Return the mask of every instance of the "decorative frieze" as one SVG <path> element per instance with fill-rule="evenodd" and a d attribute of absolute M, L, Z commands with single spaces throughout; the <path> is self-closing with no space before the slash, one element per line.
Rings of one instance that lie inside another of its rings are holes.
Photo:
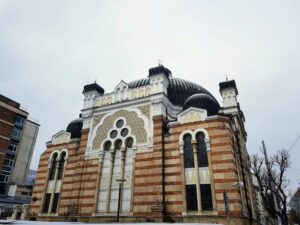
<path fill-rule="evenodd" d="M 94 106 L 95 107 L 103 106 L 108 105 L 119 102 L 141 98 L 149 96 L 153 94 L 152 87 L 149 85 L 144 86 L 132 89 L 129 89 L 126 83 L 122 82 L 120 82 L 120 83 L 115 89 L 112 93 L 110 93 L 103 95 L 99 96 L 95 99 Z M 121 86 L 119 85 L 122 84 Z"/>
<path fill-rule="evenodd" d="M 200 121 L 204 121 L 207 117 L 207 111 L 205 109 L 201 109 L 192 107 L 178 114 L 178 122 L 182 124 L 187 123 L 195 122 Z"/>
<path fill-rule="evenodd" d="M 97 114 L 99 115 L 94 115 L 93 124 L 93 128 L 92 126 L 93 130 L 95 127 L 101 120 L 105 115 L 106 114 Z"/>
<path fill-rule="evenodd" d="M 142 105 L 144 106 L 140 106 L 136 108 L 140 109 L 143 114 L 149 119 L 150 119 L 150 105 Z"/>

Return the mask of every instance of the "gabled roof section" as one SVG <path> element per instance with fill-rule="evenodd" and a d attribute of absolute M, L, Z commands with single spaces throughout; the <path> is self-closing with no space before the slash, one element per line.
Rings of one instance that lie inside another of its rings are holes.
<path fill-rule="evenodd" d="M 207 110 L 205 109 L 203 109 L 192 107 L 189 108 L 181 112 L 177 115 L 178 121 L 179 123 L 184 124 L 182 123 L 187 123 L 199 121 L 204 121 L 207 117 Z"/>
<path fill-rule="evenodd" d="M 128 89 L 128 84 L 122 80 L 121 80 L 118 85 L 114 88 L 114 91 L 123 90 L 124 89 Z"/>
<path fill-rule="evenodd" d="M 51 144 L 55 145 L 58 144 L 67 143 L 69 142 L 71 137 L 71 133 L 67 132 L 63 130 L 60 131 L 52 136 Z"/>

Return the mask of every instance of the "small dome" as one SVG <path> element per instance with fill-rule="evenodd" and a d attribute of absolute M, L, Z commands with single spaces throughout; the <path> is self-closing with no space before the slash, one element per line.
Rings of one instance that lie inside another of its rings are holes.
<path fill-rule="evenodd" d="M 218 114 L 220 107 L 218 103 L 213 97 L 209 95 L 204 93 L 199 93 L 201 94 L 195 94 L 189 97 L 185 102 L 183 108 L 184 110 L 190 107 L 200 108 L 202 109 L 206 109 L 207 111 L 208 116 L 214 115 Z"/>
<path fill-rule="evenodd" d="M 70 122 L 68 126 L 67 127 L 66 131 L 71 133 L 71 138 L 80 138 L 81 136 L 81 132 L 83 124 L 83 119 L 81 118 L 77 118 L 79 119 L 76 119 Z"/>

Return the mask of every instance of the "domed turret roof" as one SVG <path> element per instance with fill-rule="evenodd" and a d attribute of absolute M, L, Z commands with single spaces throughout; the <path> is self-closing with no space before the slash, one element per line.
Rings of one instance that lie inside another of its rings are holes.
<path fill-rule="evenodd" d="M 192 82 L 183 79 L 171 77 L 169 77 L 169 81 L 170 81 L 168 86 L 167 93 L 169 100 L 175 105 L 180 106 L 182 107 L 187 99 L 191 96 L 195 94 L 201 94 L 201 93 L 205 94 L 209 96 L 218 104 L 217 101 L 211 93 L 201 86 Z M 151 84 L 150 83 L 150 79 L 148 78 L 145 78 L 130 82 L 128 85 L 129 88 L 135 88 L 147 85 Z"/>
<path fill-rule="evenodd" d="M 88 84 L 84 86 L 83 93 L 89 92 L 92 91 L 96 91 L 100 94 L 102 94 L 100 95 L 104 94 L 105 90 L 99 85 L 95 82 L 94 83 Z"/>
<path fill-rule="evenodd" d="M 207 111 L 207 116 L 219 114 L 218 113 L 220 107 L 218 103 L 213 97 L 209 95 L 204 93 L 199 93 L 201 94 L 195 94 L 189 97 L 185 102 L 183 108 L 184 110 L 190 107 L 194 107 L 204 109 L 208 110 Z"/>
<path fill-rule="evenodd" d="M 67 127 L 66 131 L 71 133 L 71 138 L 80 138 L 81 136 L 81 132 L 83 124 L 83 119 L 81 118 L 77 118 L 79 119 L 76 119 L 70 122 L 68 126 Z"/>

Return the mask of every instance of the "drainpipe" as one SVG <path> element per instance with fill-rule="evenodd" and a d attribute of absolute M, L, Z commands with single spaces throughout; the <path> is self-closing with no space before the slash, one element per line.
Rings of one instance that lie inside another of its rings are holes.
<path fill-rule="evenodd" d="M 163 212 L 163 222 L 169 222 L 167 221 L 166 212 L 166 201 L 165 194 L 166 196 L 165 185 L 165 135 L 169 134 L 168 133 L 168 129 L 167 127 L 168 123 L 167 119 L 165 120 L 163 120 L 162 135 L 162 196 Z"/>

